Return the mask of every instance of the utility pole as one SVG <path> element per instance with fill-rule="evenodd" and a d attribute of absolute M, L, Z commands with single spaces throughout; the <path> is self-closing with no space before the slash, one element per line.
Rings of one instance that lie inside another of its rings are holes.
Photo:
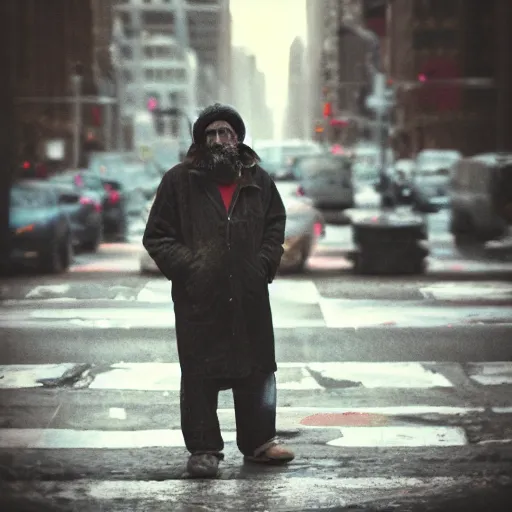
<path fill-rule="evenodd" d="M 497 131 L 496 135 L 497 141 L 497 152 L 508 152 L 512 151 L 511 135 L 512 123 L 510 118 L 511 112 L 511 103 L 510 96 L 512 88 L 511 77 L 512 70 L 509 58 L 501 58 L 497 67 L 497 110 L 496 115 L 497 123 L 496 127 Z M 509 24 L 512 20 L 510 0 L 498 0 L 496 12 L 496 55 L 505 56 L 509 54 L 511 45 L 509 32 L 510 28 Z"/>
<path fill-rule="evenodd" d="M 72 162 L 75 169 L 79 168 L 80 162 L 82 122 L 82 108 L 81 97 L 83 76 L 82 75 L 82 63 L 77 63 L 75 66 L 74 72 L 71 77 L 73 89 L 73 95 L 74 99 L 73 106 L 73 117 L 74 121 L 73 132 L 73 157 Z"/>
<path fill-rule="evenodd" d="M 134 30 L 131 41 L 131 45 L 133 54 L 133 58 L 136 89 L 135 98 L 136 110 L 145 110 L 144 78 L 143 55 L 143 32 L 142 13 L 141 6 L 135 4 L 132 14 L 133 24 Z"/>
<path fill-rule="evenodd" d="M 381 197 L 381 207 L 386 207 L 386 201 L 390 196 L 391 180 L 387 173 L 388 161 L 387 163 L 388 144 L 389 122 L 389 114 L 395 103 L 394 95 L 392 91 L 386 87 L 386 78 L 384 74 L 377 71 L 374 75 L 373 90 L 372 95 L 367 98 L 367 107 L 376 113 L 376 128 L 375 135 L 376 143 L 379 149 L 379 178 Z"/>

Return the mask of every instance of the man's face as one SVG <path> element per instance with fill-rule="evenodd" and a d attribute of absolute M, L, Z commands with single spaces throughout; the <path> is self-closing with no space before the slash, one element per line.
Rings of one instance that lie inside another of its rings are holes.
<path fill-rule="evenodd" d="M 216 121 L 207 126 L 205 132 L 206 138 L 206 142 L 208 146 L 212 146 L 216 144 L 226 146 L 235 146 L 237 143 L 237 137 L 235 132 L 228 122 L 224 121 Z"/>

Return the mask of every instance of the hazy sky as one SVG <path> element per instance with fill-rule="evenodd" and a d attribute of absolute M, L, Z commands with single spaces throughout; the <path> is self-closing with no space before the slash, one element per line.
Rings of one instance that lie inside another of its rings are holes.
<path fill-rule="evenodd" d="M 282 116 L 287 97 L 288 64 L 289 50 L 291 43 L 296 36 L 300 36 L 306 42 L 306 0 L 230 0 L 231 11 L 233 23 L 232 30 L 232 45 L 244 47 L 256 56 L 258 67 L 266 74 L 267 92 L 267 102 L 274 111 L 276 127 L 280 133 L 282 122 Z"/>

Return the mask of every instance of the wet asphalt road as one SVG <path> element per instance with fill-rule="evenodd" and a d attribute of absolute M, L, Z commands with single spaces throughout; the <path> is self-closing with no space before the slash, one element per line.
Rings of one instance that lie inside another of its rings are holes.
<path fill-rule="evenodd" d="M 26 276 L 2 280 L 0 318 L 0 506 L 1 510 L 159 511 L 337 511 L 510 510 L 512 463 L 512 296 L 509 266 L 495 267 L 492 278 L 482 265 L 460 260 L 443 234 L 443 217 L 438 216 L 438 259 L 447 262 L 443 271 L 418 278 L 361 278 L 351 275 L 340 255 L 347 228 L 337 227 L 304 276 L 280 278 L 271 292 L 276 327 L 278 370 L 278 434 L 298 453 L 289 468 L 255 467 L 243 463 L 234 443 L 234 422 L 230 392 L 221 392 L 218 411 L 227 448 L 218 481 L 190 481 L 185 472 L 186 452 L 179 438 L 179 393 L 172 312 L 164 282 L 157 276 L 141 276 L 137 271 L 137 246 L 105 245 L 97 255 L 78 255 L 74 271 L 63 277 Z M 35 383 L 38 377 L 58 377 L 54 387 Z M 64 380 L 64 362 L 72 377 Z"/>

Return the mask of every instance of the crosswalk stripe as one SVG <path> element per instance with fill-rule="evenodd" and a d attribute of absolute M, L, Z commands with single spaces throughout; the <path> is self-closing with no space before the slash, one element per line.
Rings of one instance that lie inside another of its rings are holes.
<path fill-rule="evenodd" d="M 480 324 L 507 325 L 512 324 L 512 305 L 458 305 L 441 307 L 435 304 L 424 304 L 420 302 L 383 300 L 357 300 L 322 298 L 315 302 L 294 303 L 276 298 L 271 301 L 275 329 L 287 329 L 305 327 L 309 328 L 326 327 L 332 329 L 353 329 L 384 326 L 400 328 L 423 327 L 444 327 L 458 325 L 476 325 Z M 153 304 L 149 307 L 132 306 L 130 302 L 121 302 L 114 308 L 110 302 L 74 300 L 57 300 L 45 306 L 45 302 L 34 304 L 41 307 L 4 307 L 0 312 L 0 328 L 56 328 L 70 326 L 95 329 L 136 328 L 158 329 L 175 327 L 175 320 L 170 299 L 167 304 Z"/>
<path fill-rule="evenodd" d="M 407 389 L 449 388 L 454 386 L 440 371 L 441 367 L 435 363 L 413 362 L 289 362 L 278 364 L 278 371 L 276 375 L 278 389 L 287 390 L 310 390 L 332 388 L 351 388 L 358 387 L 366 389 L 384 388 Z M 140 390 L 151 391 L 176 391 L 180 389 L 181 372 L 179 363 L 165 362 L 149 362 L 145 363 L 119 362 L 95 372 L 95 366 L 81 365 L 72 363 L 48 364 L 0 365 L 0 389 L 42 388 L 45 381 L 59 379 L 74 369 L 78 370 L 77 378 L 91 374 L 91 379 L 88 388 L 93 389 Z M 487 362 L 485 363 L 467 363 L 469 377 L 481 385 L 495 385 L 512 384 L 512 362 Z M 462 366 L 457 363 L 444 363 L 441 369 L 460 370 Z"/>

